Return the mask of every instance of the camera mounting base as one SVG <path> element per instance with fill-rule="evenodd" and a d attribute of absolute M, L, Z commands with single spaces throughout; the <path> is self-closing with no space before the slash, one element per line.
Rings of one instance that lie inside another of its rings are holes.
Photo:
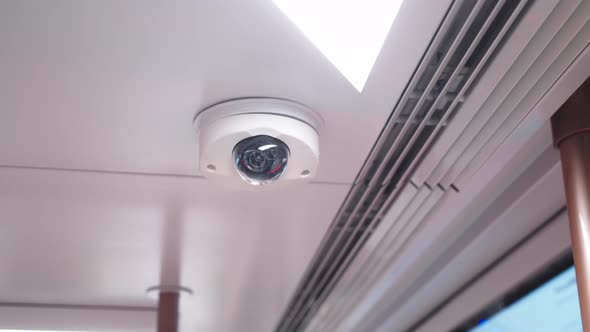
<path fill-rule="evenodd" d="M 307 181 L 315 176 L 319 161 L 319 135 L 323 122 L 320 116 L 303 105 L 286 100 L 267 98 L 250 98 L 230 101 L 214 105 L 198 113 L 193 122 L 198 135 L 198 143 L 199 169 L 202 175 L 211 178 L 240 183 L 254 183 L 254 181 L 244 181 L 237 171 L 233 156 L 234 149 L 238 143 L 247 138 L 263 135 L 275 138 L 285 143 L 290 151 L 290 156 L 283 174 L 273 182 Z"/>

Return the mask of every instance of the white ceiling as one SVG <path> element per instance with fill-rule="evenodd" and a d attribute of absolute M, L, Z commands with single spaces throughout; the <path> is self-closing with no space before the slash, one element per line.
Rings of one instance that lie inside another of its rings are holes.
<path fill-rule="evenodd" d="M 0 302 L 113 306 L 154 307 L 155 301 L 145 296 L 144 289 L 155 284 L 180 283 L 193 289 L 195 295 L 182 307 L 184 327 L 193 331 L 272 331 L 299 280 L 447 8 L 450 0 L 405 1 L 361 95 L 269 0 L 235 1 L 45 1 L 5 0 L 0 2 L 0 249 Z M 197 144 L 191 121 L 198 110 L 223 100 L 256 96 L 286 98 L 305 104 L 320 113 L 326 124 L 321 134 L 321 157 L 319 174 L 313 183 L 258 191 L 230 188 L 202 179 L 196 171 Z"/>
<path fill-rule="evenodd" d="M 268 330 L 273 319 L 277 319 L 332 217 L 348 190 L 347 185 L 304 185 L 260 192 L 247 190 L 228 193 L 227 189 L 207 185 L 206 180 L 174 177 L 15 169 L 3 168 L 0 172 L 0 266 L 3 272 L 0 276 L 1 302 L 125 306 L 143 307 L 155 305 L 155 301 L 145 295 L 145 288 L 159 284 L 182 284 L 193 289 L 192 307 L 182 310 L 196 320 L 202 331 L 237 331 L 239 326 L 246 331 Z"/>
<path fill-rule="evenodd" d="M 424 50 L 438 21 L 413 27 L 413 35 L 404 34 L 403 25 L 412 23 L 418 17 L 441 16 L 448 1 L 420 1 L 404 4 L 364 91 L 361 95 L 269 0 L 239 1 L 174 1 L 173 6 L 164 1 L 26 1 L 14 0 L 0 3 L 0 107 L 4 119 L 0 123 L 0 163 L 7 165 L 86 169 L 166 174 L 196 175 L 196 136 L 192 129 L 192 120 L 197 111 L 224 100 L 242 97 L 263 96 L 292 99 L 320 112 L 327 124 L 321 138 L 322 156 L 319 181 L 351 183 Z"/>

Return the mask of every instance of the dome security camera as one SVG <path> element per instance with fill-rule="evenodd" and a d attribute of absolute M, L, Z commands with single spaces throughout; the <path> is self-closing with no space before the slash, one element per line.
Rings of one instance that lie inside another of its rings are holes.
<path fill-rule="evenodd" d="M 199 151 L 198 155 L 200 172 L 204 176 L 232 182 L 247 183 L 254 185 L 265 185 L 276 182 L 307 181 L 315 176 L 319 161 L 319 136 L 318 131 L 322 124 L 321 118 L 307 107 L 290 101 L 266 98 L 251 98 L 231 101 L 212 106 L 200 112 L 193 122 L 198 135 Z"/>

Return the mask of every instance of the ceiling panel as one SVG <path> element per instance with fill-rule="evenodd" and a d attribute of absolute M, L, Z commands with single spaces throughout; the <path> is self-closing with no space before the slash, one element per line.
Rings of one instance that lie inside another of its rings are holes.
<path fill-rule="evenodd" d="M 186 319 L 196 327 L 205 331 L 269 331 L 274 326 L 340 204 L 349 189 L 348 185 L 307 184 L 260 191 L 222 187 L 199 178 L 115 174 L 0 168 L 0 270 L 0 302 L 154 307 L 156 302 L 145 295 L 145 289 L 156 284 L 181 284 L 191 288 L 195 294 L 182 309 Z"/>
<path fill-rule="evenodd" d="M 0 2 L 0 164 L 11 165 L 167 174 L 196 175 L 197 146 L 192 120 L 197 111 L 221 101 L 243 97 L 273 97 L 290 99 L 307 105 L 321 114 L 326 124 L 321 133 L 322 155 L 318 181 L 351 183 L 354 179 L 435 30 L 450 1 L 421 0 L 404 2 L 363 92 L 359 93 L 305 37 L 270 0 L 235 1 L 185 1 L 125 0 L 87 1 L 57 0 L 53 1 L 8 0 Z"/>

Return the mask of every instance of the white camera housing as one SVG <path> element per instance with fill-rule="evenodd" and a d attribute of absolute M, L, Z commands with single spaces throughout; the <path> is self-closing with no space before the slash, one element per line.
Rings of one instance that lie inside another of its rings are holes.
<path fill-rule="evenodd" d="M 198 136 L 198 160 L 200 173 L 207 177 L 234 182 L 258 184 L 241 176 L 237 169 L 233 155 L 233 151 L 237 144 L 247 138 L 262 135 L 271 136 L 285 143 L 289 150 L 289 157 L 283 174 L 273 182 L 307 181 L 316 175 L 318 167 L 320 154 L 319 143 L 319 131 L 323 123 L 321 117 L 303 105 L 285 100 L 266 98 L 249 98 L 230 101 L 214 105 L 198 113 L 194 120 L 194 126 Z"/>

